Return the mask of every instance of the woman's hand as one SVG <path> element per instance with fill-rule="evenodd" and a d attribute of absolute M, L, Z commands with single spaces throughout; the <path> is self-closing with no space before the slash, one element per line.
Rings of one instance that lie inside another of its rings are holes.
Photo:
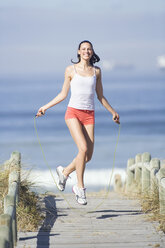
<path fill-rule="evenodd" d="M 43 107 L 45 106 L 41 107 L 38 111 L 36 115 L 36 117 L 40 117 L 45 114 L 46 109 Z"/>
<path fill-rule="evenodd" d="M 112 118 L 115 123 L 120 124 L 120 119 L 119 121 L 120 118 L 118 113 L 116 112 L 115 111 L 112 115 L 114 116 Z"/>

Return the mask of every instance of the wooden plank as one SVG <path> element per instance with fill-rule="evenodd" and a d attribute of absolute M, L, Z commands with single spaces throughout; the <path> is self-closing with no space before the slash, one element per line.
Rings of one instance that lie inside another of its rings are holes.
<path fill-rule="evenodd" d="M 108 197 L 99 208 L 95 209 L 96 205 L 102 201 L 103 197 L 98 194 L 88 194 L 88 206 L 81 206 L 76 203 L 74 195 L 70 194 L 65 195 L 74 209 L 69 208 L 65 200 L 60 196 L 49 195 L 41 198 L 41 204 L 46 206 L 43 210 L 45 213 L 45 219 L 42 225 L 37 232 L 28 232 L 24 233 L 19 232 L 18 235 L 19 239 L 17 247 L 19 248 L 24 247 L 51 248 L 55 247 L 62 248 L 75 248 L 95 248 L 100 247 L 123 248 L 127 247 L 132 248 L 158 247 L 165 247 L 165 237 L 163 232 L 155 230 L 159 223 L 155 222 L 150 222 L 145 219 L 146 215 L 141 212 L 141 208 L 139 202 L 136 200 L 131 200 L 112 192 L 111 192 Z"/>

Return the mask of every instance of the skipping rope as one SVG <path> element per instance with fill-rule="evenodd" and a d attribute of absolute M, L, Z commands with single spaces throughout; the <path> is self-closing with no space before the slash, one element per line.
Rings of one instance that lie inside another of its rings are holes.
<path fill-rule="evenodd" d="M 57 185 L 57 183 L 54 176 L 52 171 L 46 159 L 46 157 L 42 146 L 40 140 L 37 129 L 36 124 L 36 115 L 34 118 L 34 126 L 38 142 L 43 156 L 44 161 L 48 169 L 49 170 L 53 180 L 60 194 L 67 203 L 69 207 L 70 208 L 76 211 L 77 211 L 81 212 L 79 210 L 74 208 L 70 203 L 66 197 L 65 194 L 60 191 Z M 110 187 L 114 170 L 115 166 L 115 162 L 116 152 L 118 144 L 120 133 L 121 126 L 119 123 L 119 127 L 117 139 L 114 153 L 113 158 L 113 162 L 111 174 L 109 180 L 108 187 L 105 195 L 103 199 L 96 207 L 92 209 L 93 210 L 85 213 L 90 213 L 98 209 L 104 202 L 107 198 L 109 194 L 110 190 Z"/>

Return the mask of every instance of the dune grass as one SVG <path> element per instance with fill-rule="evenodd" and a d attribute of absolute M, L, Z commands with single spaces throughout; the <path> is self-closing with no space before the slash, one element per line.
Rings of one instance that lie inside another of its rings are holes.
<path fill-rule="evenodd" d="M 21 179 L 20 190 L 20 195 L 19 202 L 17 206 L 17 216 L 18 226 L 18 230 L 25 231 L 36 231 L 38 226 L 41 222 L 43 218 L 42 218 L 41 214 L 41 210 L 38 204 L 39 197 L 38 196 L 38 195 L 30 190 L 31 187 L 34 186 L 33 183 L 28 180 L 29 179 L 25 177 L 22 181 Z"/>
<path fill-rule="evenodd" d="M 159 197 L 159 190 L 158 185 L 154 185 L 154 190 L 151 191 L 147 193 L 141 193 L 141 187 L 137 188 L 139 186 L 135 184 L 134 184 L 130 193 L 125 193 L 126 196 L 131 198 L 135 198 L 140 200 L 141 208 L 142 208 L 142 212 L 146 213 L 147 215 L 148 220 L 153 221 L 158 221 L 159 223 L 158 231 L 159 230 L 163 230 L 161 231 L 165 232 L 165 215 L 161 214 L 160 215 Z"/>
<path fill-rule="evenodd" d="M 0 165 L 0 214 L 4 213 L 3 212 L 4 206 L 4 198 L 6 194 L 7 196 L 8 188 L 8 184 L 9 170 L 4 170 L 4 166 L 2 165 Z"/>
<path fill-rule="evenodd" d="M 17 205 L 17 224 L 18 230 L 25 231 L 35 231 L 40 223 L 43 217 L 41 216 L 41 212 L 39 207 L 37 203 L 38 203 L 38 197 L 36 193 L 32 192 L 31 193 L 30 187 L 31 189 L 32 184 L 28 179 L 28 174 L 30 173 L 24 173 L 23 179 L 21 179 L 19 191 L 19 201 Z M 9 170 L 5 170 L 3 165 L 1 165 L 0 168 L 0 214 L 3 214 L 4 200 L 5 195 L 8 193 L 8 186 Z"/>
<path fill-rule="evenodd" d="M 140 203 L 141 201 L 142 211 L 146 213 L 147 213 L 149 220 L 156 221 L 160 222 L 159 223 L 159 225 L 158 229 L 163 231 L 164 233 L 165 231 L 165 216 L 164 214 L 160 214 L 159 196 L 159 193 L 158 188 L 155 187 L 154 191 L 153 191 L 148 194 L 147 193 L 139 195 Z"/>

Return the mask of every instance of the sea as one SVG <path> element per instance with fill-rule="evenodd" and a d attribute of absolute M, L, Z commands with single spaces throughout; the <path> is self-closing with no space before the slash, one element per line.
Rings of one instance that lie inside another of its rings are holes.
<path fill-rule="evenodd" d="M 113 187 L 115 174 L 120 174 L 123 182 L 125 182 L 127 162 L 129 158 L 133 158 L 139 153 L 149 152 L 153 158 L 165 159 L 165 77 L 165 72 L 159 71 L 156 73 L 151 72 L 145 73 L 123 73 L 117 72 L 113 73 L 106 73 L 103 77 L 103 81 L 104 95 L 119 114 L 121 123 L 120 128 L 120 136 L 117 144 L 117 140 L 119 133 L 119 126 L 112 121 L 112 116 L 100 103 L 95 96 L 95 116 L 96 120 L 95 131 L 95 146 L 92 160 L 86 164 L 85 177 L 85 185 L 88 191 L 98 191 L 106 189 L 110 183 Z M 12 152 L 17 151 L 21 152 L 22 170 L 22 180 L 26 179 L 32 182 L 34 191 L 39 192 L 58 192 L 54 181 L 57 181 L 56 168 L 59 165 L 65 166 L 71 162 L 77 153 L 77 148 L 73 141 L 65 122 L 64 117 L 70 95 L 64 101 L 48 110 L 44 116 L 36 119 L 36 126 L 41 145 L 39 144 L 34 126 L 34 117 L 40 107 L 50 101 L 60 92 L 63 82 L 63 74 L 52 75 L 2 76 L 0 78 L 0 164 L 9 159 Z M 72 185 L 76 183 L 76 174 L 73 172 L 67 182 L 66 191 L 70 193 Z"/>

